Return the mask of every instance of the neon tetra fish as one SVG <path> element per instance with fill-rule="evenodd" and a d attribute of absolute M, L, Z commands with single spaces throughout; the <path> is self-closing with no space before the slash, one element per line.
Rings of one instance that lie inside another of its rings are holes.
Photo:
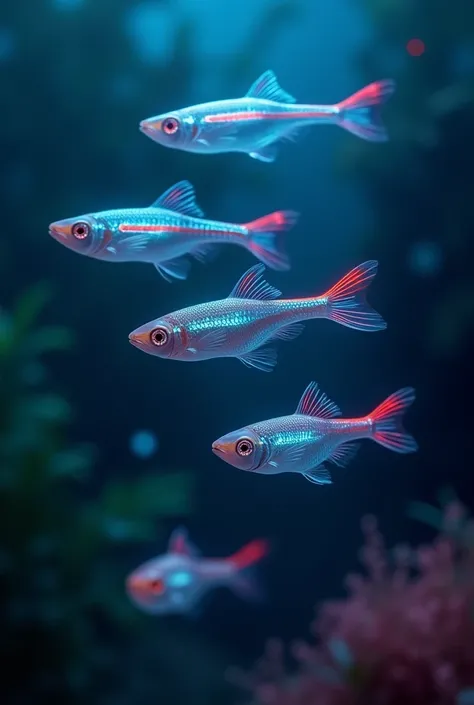
<path fill-rule="evenodd" d="M 273 71 L 266 71 L 252 85 L 245 97 L 205 103 L 173 111 L 143 120 L 140 124 L 140 130 L 154 141 L 164 146 L 185 151 L 206 154 L 232 152 L 244 152 L 253 158 L 266 162 L 273 162 L 277 154 L 276 144 L 283 139 L 293 140 L 301 128 L 315 124 L 335 124 L 366 140 L 377 142 L 387 141 L 388 136 L 380 116 L 380 108 L 395 91 L 394 80 L 383 80 L 372 83 L 348 98 L 334 105 L 316 105 L 296 104 L 295 98 L 281 88 Z"/>
<path fill-rule="evenodd" d="M 244 274 L 226 299 L 200 304 L 176 311 L 139 327 L 128 336 L 132 344 L 145 352 L 156 356 L 190 362 L 222 357 L 236 357 L 247 366 L 270 372 L 277 363 L 276 350 L 271 346 L 262 348 L 266 343 L 277 340 L 293 340 L 305 329 L 301 321 L 317 318 L 325 318 L 357 330 L 370 332 L 386 329 L 386 322 L 365 302 L 365 291 L 377 273 L 378 261 L 370 260 L 352 270 L 326 292 L 318 296 L 290 299 L 279 299 L 281 292 L 266 282 L 262 275 L 264 270 L 263 265 L 255 265 Z"/>
<path fill-rule="evenodd" d="M 365 417 L 337 419 L 341 412 L 335 403 L 319 390 L 315 382 L 311 382 L 303 393 L 297 408 L 293 414 L 249 425 L 221 437 L 212 444 L 212 451 L 227 463 L 239 469 L 262 474 L 277 474 L 286 472 L 299 473 L 308 480 L 319 485 L 332 484 L 331 474 L 324 463 L 329 462 L 344 467 L 354 456 L 358 448 L 354 441 L 361 439 L 370 439 L 391 450 L 400 453 L 408 453 L 417 451 L 416 440 L 404 430 L 401 419 L 403 414 L 415 399 L 415 389 L 408 387 L 400 390 L 390 396 Z"/>
<path fill-rule="evenodd" d="M 224 586 L 229 588 L 242 597 L 250 599 L 259 597 L 258 585 L 252 578 L 249 569 L 266 556 L 269 550 L 268 542 L 261 540 L 254 540 L 228 558 L 201 558 L 197 550 L 187 538 L 187 532 L 179 527 L 172 533 L 166 554 L 145 563 L 130 574 L 126 581 L 126 590 L 133 603 L 145 612 L 156 614 L 166 614 L 175 613 L 188 614 L 193 613 L 206 594 L 213 589 Z"/>
<path fill-rule="evenodd" d="M 278 211 L 242 225 L 204 219 L 204 215 L 197 203 L 193 186 L 187 181 L 181 181 L 170 188 L 149 207 L 143 208 L 109 210 L 76 217 L 52 223 L 49 227 L 50 234 L 59 242 L 78 253 L 97 259 L 115 262 L 145 262 L 154 264 L 159 273 L 166 279 L 185 279 L 189 270 L 188 253 L 201 261 L 208 256 L 214 245 L 228 243 L 242 246 L 271 268 L 277 270 L 288 270 L 290 266 L 283 242 L 283 234 L 295 224 L 298 216 L 294 211 Z"/>

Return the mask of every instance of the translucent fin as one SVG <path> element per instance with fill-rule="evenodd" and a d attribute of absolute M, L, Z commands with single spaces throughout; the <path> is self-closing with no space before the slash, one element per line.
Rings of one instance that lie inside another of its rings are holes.
<path fill-rule="evenodd" d="M 299 336 L 304 330 L 304 324 L 298 323 L 293 323 L 281 328 L 275 333 L 272 336 L 269 340 L 280 340 L 289 341 L 293 340 Z"/>
<path fill-rule="evenodd" d="M 264 593 L 257 575 L 256 566 L 259 562 L 267 556 L 270 550 L 270 546 L 268 541 L 261 539 L 257 539 L 249 543 L 227 559 L 234 567 L 235 571 L 231 579 L 230 586 L 236 594 L 245 599 L 261 602 L 264 597 Z"/>
<path fill-rule="evenodd" d="M 199 551 L 188 538 L 188 534 L 187 529 L 181 526 L 174 529 L 170 537 L 168 544 L 168 553 L 171 553 L 189 556 L 196 556 L 201 555 Z"/>
<path fill-rule="evenodd" d="M 292 463 L 297 463 L 301 461 L 305 452 L 307 447 L 307 443 L 300 443 L 292 446 L 278 453 L 279 462 L 272 460 L 268 463 L 273 467 L 278 468 L 279 465 L 284 465 Z"/>
<path fill-rule="evenodd" d="M 125 249 L 131 250 L 135 252 L 140 251 L 144 251 L 148 246 L 150 242 L 150 233 L 144 233 L 138 234 L 130 235 L 122 239 L 121 243 L 121 247 Z"/>
<path fill-rule="evenodd" d="M 215 329 L 217 330 L 212 330 L 202 335 L 199 339 L 199 352 L 210 352 L 215 351 L 222 347 L 226 341 L 227 335 L 225 331 L 221 329 Z M 197 348 L 190 347 L 186 349 L 190 352 L 197 352 Z"/>
<path fill-rule="evenodd" d="M 187 216 L 200 218 L 204 217 L 204 213 L 197 203 L 194 188 L 189 181 L 184 180 L 177 183 L 162 194 L 150 207 L 153 208 L 164 208 Z"/>
<path fill-rule="evenodd" d="M 246 245 L 250 252 L 266 265 L 275 270 L 284 271 L 290 269 L 290 263 L 284 247 L 284 234 L 296 224 L 299 214 L 293 211 L 277 211 L 243 225 L 249 232 Z"/>
<path fill-rule="evenodd" d="M 321 485 L 325 485 L 332 484 L 331 476 L 329 470 L 323 465 L 321 465 L 316 468 L 305 473 L 303 473 L 303 477 L 309 481 L 316 484 Z"/>
<path fill-rule="evenodd" d="M 352 442 L 347 442 L 337 447 L 331 454 L 328 458 L 328 461 L 332 462 L 341 467 L 345 467 L 355 456 L 358 450 L 359 450 L 360 444 Z"/>
<path fill-rule="evenodd" d="M 282 135 L 280 139 L 281 141 L 296 142 L 299 137 L 300 137 L 301 133 L 308 129 L 303 125 L 298 125 L 298 126 L 291 128 L 289 131 Z"/>
<path fill-rule="evenodd" d="M 218 245 L 210 244 L 204 244 L 206 245 L 201 245 L 192 250 L 190 253 L 195 259 L 204 264 L 213 259 L 217 256 L 219 249 Z"/>
<path fill-rule="evenodd" d="M 405 432 L 402 423 L 402 416 L 415 399 L 415 390 L 411 387 L 406 387 L 391 395 L 374 410 L 367 418 L 371 420 L 373 424 L 373 433 L 372 437 L 376 442 L 393 451 L 400 453 L 408 453 L 417 451 L 418 446 L 413 436 Z"/>
<path fill-rule="evenodd" d="M 375 259 L 365 262 L 351 270 L 320 298 L 327 298 L 327 318 L 345 326 L 365 332 L 373 332 L 383 330 L 388 326 L 383 319 L 366 301 L 365 294 L 373 279 L 377 275 L 378 263 Z"/>
<path fill-rule="evenodd" d="M 271 163 L 275 161 L 278 153 L 278 149 L 274 144 L 270 144 L 255 151 L 249 152 L 249 156 L 254 159 L 267 163 Z"/>
<path fill-rule="evenodd" d="M 316 382 L 311 382 L 305 390 L 294 413 L 297 414 L 330 419 L 341 415 L 340 409 L 326 394 L 321 391 Z"/>
<path fill-rule="evenodd" d="M 266 267 L 261 263 L 255 265 L 247 270 L 242 276 L 234 287 L 228 298 L 252 299 L 261 300 L 276 299 L 281 296 L 281 291 L 272 286 L 263 278 L 263 273 Z"/>
<path fill-rule="evenodd" d="M 272 347 L 267 347 L 258 349 L 238 357 L 239 360 L 248 367 L 257 369 L 266 372 L 272 372 L 277 363 L 277 351 Z"/>
<path fill-rule="evenodd" d="M 350 132 L 365 140 L 376 142 L 383 142 L 388 140 L 388 135 L 381 118 L 381 106 L 391 97 L 395 90 L 395 82 L 390 79 L 375 82 L 365 87 L 337 105 L 339 113 L 339 125 Z"/>
<path fill-rule="evenodd" d="M 189 274 L 190 266 L 190 261 L 183 257 L 170 260 L 154 264 L 157 270 L 166 281 L 170 282 L 174 279 L 185 280 Z"/>
<path fill-rule="evenodd" d="M 245 96 L 249 97 L 263 99 L 291 104 L 296 103 L 296 99 L 290 94 L 281 88 L 274 72 L 270 70 L 266 70 L 252 85 Z"/>

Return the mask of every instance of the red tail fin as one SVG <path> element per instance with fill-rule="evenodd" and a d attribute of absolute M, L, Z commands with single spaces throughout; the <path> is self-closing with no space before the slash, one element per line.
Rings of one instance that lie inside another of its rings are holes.
<path fill-rule="evenodd" d="M 258 562 L 268 554 L 269 550 L 269 543 L 263 539 L 257 539 L 249 543 L 227 559 L 229 561 L 233 563 L 238 570 L 243 570 Z"/>
<path fill-rule="evenodd" d="M 247 246 L 250 251 L 261 261 L 266 265 L 275 270 L 286 270 L 290 269 L 290 263 L 284 247 L 284 233 L 293 227 L 297 221 L 299 214 L 293 211 L 278 211 L 257 219 L 244 225 L 249 231 Z"/>
<path fill-rule="evenodd" d="M 373 82 L 337 105 L 340 119 L 339 124 L 345 129 L 361 138 L 369 141 L 380 142 L 388 140 L 388 135 L 381 119 L 381 107 L 391 96 L 395 90 L 395 82 L 390 79 Z"/>
<path fill-rule="evenodd" d="M 261 587 L 260 582 L 254 572 L 254 565 L 261 560 L 269 553 L 270 547 L 268 542 L 262 539 L 258 539 L 249 543 L 227 559 L 234 567 L 236 571 L 232 574 L 230 585 L 235 592 L 242 597 L 248 600 L 260 602 L 264 599 L 264 592 Z"/>
<path fill-rule="evenodd" d="M 327 318 L 346 326 L 362 331 L 371 332 L 385 329 L 387 325 L 381 316 L 366 303 L 365 296 L 366 290 L 377 273 L 378 265 L 377 260 L 370 260 L 354 268 L 341 279 L 328 291 L 320 298 L 327 297 Z"/>
<path fill-rule="evenodd" d="M 406 453 L 415 452 L 418 448 L 416 441 L 410 434 L 406 433 L 401 420 L 404 413 L 408 407 L 412 404 L 415 399 L 415 390 L 411 387 L 406 387 L 391 395 L 374 410 L 369 416 L 373 423 L 373 438 L 376 442 L 393 451 L 400 453 Z"/>

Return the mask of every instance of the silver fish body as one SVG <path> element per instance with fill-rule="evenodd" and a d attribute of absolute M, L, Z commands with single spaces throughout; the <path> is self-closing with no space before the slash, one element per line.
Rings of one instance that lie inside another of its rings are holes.
<path fill-rule="evenodd" d="M 171 187 L 148 208 L 115 209 L 89 214 L 54 222 L 49 226 L 50 234 L 61 244 L 82 255 L 111 262 L 142 262 L 154 264 L 162 276 L 167 279 L 185 279 L 189 269 L 188 254 L 202 261 L 210 255 L 214 246 L 227 243 L 243 247 L 274 269 L 286 270 L 290 267 L 283 241 L 283 234 L 297 222 L 297 214 L 292 211 L 277 211 L 244 224 L 229 223 L 205 219 L 203 213 L 196 201 L 193 185 L 183 180 Z"/>
<path fill-rule="evenodd" d="M 415 393 L 412 387 L 403 388 L 391 395 L 366 416 L 353 418 L 340 418 L 341 412 L 337 405 L 312 382 L 305 390 L 294 414 L 275 418 L 251 424 L 226 434 L 212 443 L 212 451 L 227 463 L 242 470 L 269 475 L 291 472 L 301 474 L 308 480 L 316 484 L 325 485 L 332 483 L 331 474 L 325 463 L 329 462 L 341 466 L 347 465 L 356 453 L 359 446 L 354 441 L 370 439 L 397 453 L 411 453 L 417 450 L 416 440 L 403 429 L 402 416 L 415 399 Z"/>
<path fill-rule="evenodd" d="M 246 153 L 253 158 L 265 162 L 273 162 L 277 155 L 277 144 L 283 140 L 294 140 L 302 127 L 317 124 L 337 124 L 364 139 L 374 141 L 385 141 L 388 137 L 379 115 L 380 107 L 394 92 L 395 86 L 392 80 L 384 80 L 373 83 L 341 102 L 333 105 L 296 104 L 295 98 L 281 88 L 273 71 L 266 71 L 252 85 L 244 97 L 203 103 L 145 119 L 140 124 L 140 130 L 154 141 L 169 148 L 204 154 L 236 152 Z"/>
<path fill-rule="evenodd" d="M 171 313 L 149 322 L 132 331 L 129 336 L 130 342 L 143 351 L 156 356 L 191 362 L 221 357 L 236 357 L 247 366 L 270 372 L 278 361 L 274 346 L 264 347 L 268 342 L 295 339 L 304 329 L 303 321 L 318 318 L 326 318 L 361 331 L 372 331 L 383 330 L 386 326 L 381 316 L 366 303 L 364 293 L 377 271 L 377 261 L 368 261 L 353 269 L 324 294 L 307 298 L 279 299 L 281 292 L 269 284 L 263 277 L 264 265 L 255 265 L 244 273 L 226 299 L 199 304 Z"/>

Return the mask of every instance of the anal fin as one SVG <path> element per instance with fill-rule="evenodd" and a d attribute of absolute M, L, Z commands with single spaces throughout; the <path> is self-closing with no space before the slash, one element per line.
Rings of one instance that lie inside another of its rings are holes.
<path fill-rule="evenodd" d="M 270 163 L 274 162 L 277 156 L 278 149 L 272 144 L 269 145 L 265 146 L 258 149 L 249 153 L 249 156 L 252 158 L 263 162 Z"/>
<path fill-rule="evenodd" d="M 341 467 L 345 467 L 353 459 L 357 452 L 360 446 L 360 444 L 352 442 L 346 442 L 335 449 L 328 458 L 329 461 L 332 462 Z"/>
<path fill-rule="evenodd" d="M 164 261 L 154 264 L 157 270 L 166 281 L 170 282 L 174 279 L 185 280 L 188 275 L 190 267 L 190 263 L 188 259 L 184 257 L 177 257 L 179 258 Z"/>
<path fill-rule="evenodd" d="M 321 485 L 325 485 L 332 484 L 332 480 L 331 475 L 328 469 L 323 465 L 319 465 L 319 466 L 302 474 L 304 478 L 313 483 Z"/>
<path fill-rule="evenodd" d="M 213 244 L 206 244 L 199 246 L 192 250 L 190 254 L 197 260 L 202 263 L 205 263 L 213 259 L 217 256 L 218 252 L 218 246 Z"/>
<path fill-rule="evenodd" d="M 261 371 L 268 372 L 272 372 L 277 363 L 277 351 L 272 347 L 268 347 L 255 350 L 243 355 L 237 357 L 239 360 L 248 367 L 252 367 Z"/>
<path fill-rule="evenodd" d="M 269 340 L 279 340 L 290 341 L 298 337 L 304 330 L 304 324 L 300 323 L 293 323 L 281 328 L 273 334 Z"/>

